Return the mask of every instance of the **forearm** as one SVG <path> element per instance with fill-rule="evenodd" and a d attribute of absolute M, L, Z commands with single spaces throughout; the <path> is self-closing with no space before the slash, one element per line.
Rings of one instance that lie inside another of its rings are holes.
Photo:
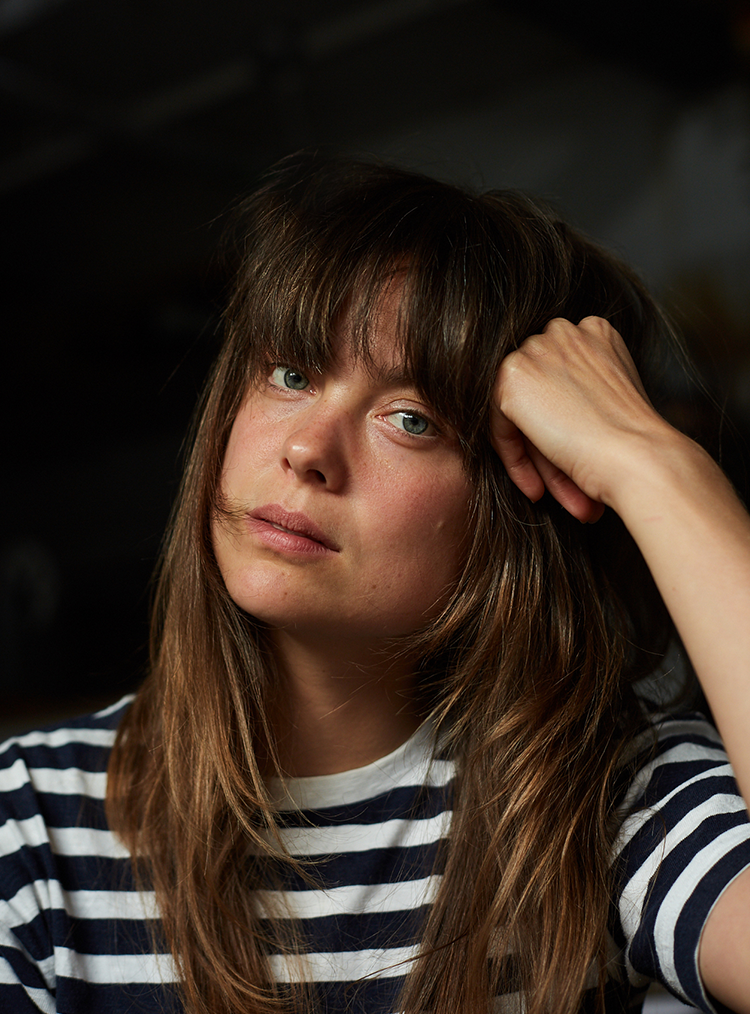
<path fill-rule="evenodd" d="M 750 801 L 750 519 L 720 469 L 700 447 L 663 421 L 650 405 L 622 339 L 606 321 L 588 317 L 577 325 L 564 320 L 551 321 L 540 335 L 532 336 L 505 360 L 498 373 L 492 435 L 494 446 L 513 482 L 534 501 L 546 490 L 579 521 L 596 521 L 604 503 L 619 514 L 641 550 L 697 672 L 719 728 L 746 804 Z M 742 874 L 719 895 L 702 933 L 699 966 L 707 990 L 735 1011 L 750 1014 L 750 875 Z"/>
<path fill-rule="evenodd" d="M 726 746 L 745 800 L 750 802 L 750 518 L 716 463 L 693 442 L 664 424 L 651 440 L 635 437 L 631 453 L 621 460 L 621 479 L 607 501 L 623 519 L 644 556 L 697 673 Z"/>

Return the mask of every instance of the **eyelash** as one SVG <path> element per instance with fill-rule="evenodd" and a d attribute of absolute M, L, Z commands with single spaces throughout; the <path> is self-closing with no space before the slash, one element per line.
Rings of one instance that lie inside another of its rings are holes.
<path fill-rule="evenodd" d="M 269 376 L 269 384 L 278 389 L 288 391 L 304 391 L 312 385 L 306 374 L 296 367 L 285 364 L 277 364 L 272 366 Z M 407 418 L 422 420 L 426 425 L 425 431 L 421 433 L 412 433 L 403 426 L 399 426 L 393 423 L 394 427 L 409 437 L 416 439 L 440 435 L 440 430 L 434 420 L 424 413 L 403 409 L 397 409 L 392 412 L 386 413 L 385 418 L 399 417 L 403 420 Z M 291 372 L 306 382 L 303 387 L 290 387 L 285 382 Z M 276 372 L 280 372 L 284 375 L 280 379 L 275 379 Z"/>
<path fill-rule="evenodd" d="M 283 364 L 278 364 L 272 367 L 269 377 L 269 381 L 273 386 L 283 390 L 294 391 L 305 391 L 310 385 L 310 381 L 305 373 L 297 368 Z M 294 374 L 304 380 L 305 384 L 300 387 L 293 387 L 289 386 L 284 382 L 289 373 Z M 282 372 L 283 376 L 280 381 L 273 379 L 278 372 Z"/>
<path fill-rule="evenodd" d="M 389 413 L 387 417 L 399 416 L 403 420 L 407 418 L 422 420 L 426 425 L 425 431 L 418 433 L 412 433 L 403 426 L 396 426 L 396 428 L 408 435 L 417 439 L 435 435 L 439 432 L 438 428 L 431 418 L 422 413 L 402 409 Z"/>

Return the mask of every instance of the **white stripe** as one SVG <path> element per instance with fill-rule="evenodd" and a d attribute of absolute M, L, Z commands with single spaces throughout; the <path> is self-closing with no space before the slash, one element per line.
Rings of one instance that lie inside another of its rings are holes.
<path fill-rule="evenodd" d="M 493 1010 L 494 1014 L 525 1014 L 526 1008 L 524 1004 L 520 993 L 516 992 L 502 995 L 494 998 L 493 1005 Z"/>
<path fill-rule="evenodd" d="M 15 763 L 5 770 L 2 776 L 2 787 L 4 791 L 14 791 L 31 783 L 35 791 L 65 795 L 83 795 L 102 800 L 106 792 L 106 772 L 88 772 L 75 767 L 58 769 L 52 768 L 28 768 L 20 757 Z"/>
<path fill-rule="evenodd" d="M 152 920 L 157 918 L 157 910 L 154 892 L 81 890 L 69 892 L 66 896 L 66 907 L 72 916 L 79 919 L 124 920 Z"/>
<path fill-rule="evenodd" d="M 719 746 L 712 748 L 685 742 L 676 745 L 653 759 L 639 770 L 634 780 L 630 785 L 619 809 L 624 813 L 629 809 L 647 786 L 655 770 L 668 764 L 680 764 L 698 761 L 714 760 L 721 763 L 721 769 L 713 768 L 703 773 L 703 777 L 720 773 L 724 775 L 733 773 L 728 763 L 726 752 Z"/>
<path fill-rule="evenodd" d="M 32 1001 L 45 1014 L 55 1014 L 56 1010 L 56 1006 L 54 998 L 45 990 L 28 987 L 24 987 L 27 994 Z"/>
<path fill-rule="evenodd" d="M 57 880 L 37 880 L 21 887 L 11 899 L 5 900 L 0 900 L 0 925 L 11 929 L 29 924 L 39 913 L 64 907 L 62 890 Z"/>
<path fill-rule="evenodd" d="M 2 776 L 4 792 L 12 792 L 29 784 L 38 792 L 50 792 L 65 796 L 83 795 L 90 796 L 94 799 L 103 799 L 106 791 L 106 772 L 85 772 L 78 768 L 27 768 L 21 756 L 10 767 L 5 769 Z"/>
<path fill-rule="evenodd" d="M 649 717 L 651 725 L 627 744 L 621 761 L 626 764 L 653 747 L 655 740 L 665 742 L 675 736 L 683 738 L 690 736 L 697 736 L 710 741 L 721 747 L 722 741 L 715 729 L 703 718 L 691 718 L 683 717 L 676 719 L 671 715 L 663 713 L 652 713 Z"/>
<path fill-rule="evenodd" d="M 130 854 L 122 842 L 111 831 L 84 827 L 47 828 L 42 817 L 37 815 L 18 821 L 10 819 L 0 826 L 0 858 L 11 855 L 24 846 L 35 848 L 49 843 L 54 854 L 61 856 L 76 857 L 87 857 L 91 856 L 121 859 L 127 859 Z"/>
<path fill-rule="evenodd" d="M 65 977 L 75 979 L 94 984 L 105 984 L 162 983 L 178 981 L 173 959 L 171 955 L 147 953 L 143 954 L 104 954 L 100 955 L 82 954 L 65 947 L 55 947 L 55 962 L 58 978 Z"/>
<path fill-rule="evenodd" d="M 133 693 L 125 695 L 119 700 L 99 711 L 94 714 L 94 719 L 102 719 L 107 717 L 121 708 L 125 708 L 125 706 L 130 704 L 134 700 L 136 695 Z"/>
<path fill-rule="evenodd" d="M 12 928 L 30 924 L 39 913 L 57 909 L 63 910 L 78 919 L 135 920 L 156 919 L 157 911 L 154 892 L 95 890 L 64 891 L 58 880 L 36 880 L 20 888 L 12 898 L 7 901 L 0 899 L 0 925 Z"/>
<path fill-rule="evenodd" d="M 426 788 L 444 788 L 455 775 L 455 764 L 451 761 L 438 760 L 426 755 L 421 759 L 408 764 L 388 763 L 389 757 L 363 768 L 331 775 L 294 778 L 283 784 L 276 778 L 269 779 L 268 784 L 274 805 L 279 811 L 310 810 L 326 808 L 336 805 L 358 804 L 395 789 L 422 786 Z"/>
<path fill-rule="evenodd" d="M 335 825 L 324 827 L 283 828 L 280 832 L 283 843 L 291 855 L 297 856 L 332 855 L 387 848 L 421 846 L 434 843 L 448 835 L 452 812 L 445 811 L 433 817 L 422 819 L 397 819 L 368 825 L 358 824 Z"/>
<path fill-rule="evenodd" d="M 719 768 L 715 767 L 695 775 L 689 779 L 681 782 L 670 792 L 659 798 L 655 806 L 642 808 L 629 815 L 622 823 L 613 848 L 613 858 L 617 856 L 643 826 L 657 814 L 674 798 L 686 789 L 700 782 L 713 778 L 722 778 L 728 775 L 733 777 L 733 771 L 727 762 Z M 735 800 L 739 798 L 736 794 L 714 794 L 706 799 L 702 805 L 709 805 L 712 798 Z M 738 808 L 733 804 L 731 809 L 732 813 Z M 717 808 L 716 812 L 724 812 Z"/>
<path fill-rule="evenodd" d="M 682 737 L 692 736 L 696 735 L 715 743 L 721 747 L 723 744 L 720 736 L 716 729 L 703 717 L 676 717 L 664 714 L 656 724 L 657 733 L 664 738 L 675 735 Z"/>
<path fill-rule="evenodd" d="M 306 954 L 301 957 L 288 957 L 284 955 L 270 955 L 269 962 L 272 978 L 279 982 L 311 981 L 316 982 L 339 982 L 356 981 L 367 978 L 391 978 L 405 975 L 420 952 L 417 947 Z"/>
<path fill-rule="evenodd" d="M 32 817 L 21 820 L 8 819 L 0 828 L 0 857 L 11 855 L 25 845 L 31 847 L 38 847 L 47 841 L 47 830 L 43 818 L 37 814 Z"/>
<path fill-rule="evenodd" d="M 59 728 L 48 732 L 40 731 L 35 731 L 9 739 L 0 746 L 0 755 L 5 752 L 13 745 L 19 745 L 25 748 L 32 748 L 40 746 L 47 746 L 51 748 L 57 748 L 72 744 L 83 744 L 95 746 L 112 747 L 117 730 L 90 728 Z"/>
<path fill-rule="evenodd" d="M 48 828 L 53 852 L 60 856 L 77 857 L 91 856 L 120 859 L 126 859 L 130 857 L 129 851 L 117 836 L 108 830 L 95 829 L 83 827 L 65 827 L 63 828 Z"/>
<path fill-rule="evenodd" d="M 737 845 L 747 840 L 750 836 L 747 824 L 729 830 L 720 835 L 703 848 L 680 874 L 665 897 L 659 909 L 654 927 L 654 936 L 657 941 L 661 940 L 668 941 L 668 946 L 657 954 L 661 968 L 670 987 L 687 1000 L 681 989 L 677 976 L 674 948 L 675 944 L 674 938 L 676 923 L 701 879 L 719 860 Z M 697 953 L 692 956 L 697 963 Z"/>
<path fill-rule="evenodd" d="M 259 902 L 268 916 L 289 917 L 306 919 L 346 914 L 358 915 L 369 912 L 412 911 L 433 901 L 442 877 L 437 875 L 417 880 L 383 884 L 347 885 L 323 891 L 314 890 L 277 892 L 273 891 L 258 892 Z"/>
<path fill-rule="evenodd" d="M 621 923 L 627 938 L 631 941 L 639 926 L 647 900 L 649 883 L 665 856 L 671 852 L 706 820 L 717 814 L 744 811 L 744 803 L 741 798 L 732 794 L 717 794 L 688 812 L 658 843 L 627 883 L 621 893 L 619 904 Z M 710 854 L 704 849 L 693 858 L 688 868 L 697 862 L 700 855 L 702 863 L 708 860 L 707 866 L 701 866 L 701 876 L 724 854 L 712 845 Z M 745 823 L 736 829 L 739 840 L 750 840 L 750 824 Z"/>
<path fill-rule="evenodd" d="M 30 772 L 33 785 L 37 791 L 65 795 L 80 795 L 103 800 L 106 794 L 107 777 L 106 772 L 90 772 L 75 768 L 58 769 L 50 768 L 31 768 Z"/>

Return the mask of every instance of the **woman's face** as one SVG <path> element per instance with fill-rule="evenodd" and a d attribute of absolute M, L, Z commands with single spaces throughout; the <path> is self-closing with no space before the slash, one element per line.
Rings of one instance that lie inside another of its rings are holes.
<path fill-rule="evenodd" d="M 247 393 L 231 431 L 223 466 L 222 493 L 233 517 L 216 522 L 213 534 L 216 557 L 228 591 L 239 607 L 275 628 L 283 628 L 309 640 L 372 642 L 411 633 L 440 611 L 455 584 L 465 557 L 471 487 L 465 474 L 458 442 L 402 376 L 395 350 L 395 326 L 400 290 L 393 285 L 384 296 L 373 343 L 373 363 L 355 362 L 348 347 L 344 323 L 338 358 L 325 374 L 305 374 L 292 363 L 270 364 L 267 374 Z"/>

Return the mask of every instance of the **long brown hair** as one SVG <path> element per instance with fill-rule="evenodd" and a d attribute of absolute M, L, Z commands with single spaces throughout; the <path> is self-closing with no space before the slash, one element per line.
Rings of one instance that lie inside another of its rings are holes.
<path fill-rule="evenodd" d="M 311 1008 L 303 990 L 295 997 L 271 982 L 264 953 L 296 946 L 256 916 L 252 888 L 263 878 L 263 855 L 291 864 L 281 845 L 258 757 L 274 766 L 275 748 L 269 708 L 274 679 L 262 627 L 229 599 L 214 558 L 210 535 L 227 437 L 246 389 L 271 360 L 320 370 L 330 361 L 335 326 L 345 308 L 352 321 L 352 340 L 364 356 L 382 288 L 396 267 L 406 273 L 399 332 L 406 367 L 417 388 L 459 437 L 474 489 L 467 562 L 446 609 L 404 647 L 418 652 L 421 689 L 457 762 L 458 780 L 442 885 L 424 927 L 422 952 L 406 979 L 401 1005 L 408 1014 L 489 1011 L 492 997 L 511 988 L 524 994 L 529 1014 L 574 1014 L 585 989 L 606 979 L 610 862 L 620 755 L 641 720 L 630 682 L 655 666 L 664 648 L 665 621 L 641 557 L 615 516 L 584 527 L 547 498 L 532 506 L 508 479 L 488 441 L 492 381 L 504 356 L 554 317 L 604 316 L 621 332 L 648 386 L 656 351 L 669 339 L 669 327 L 640 282 L 624 265 L 527 198 L 512 192 L 471 193 L 397 168 L 304 155 L 282 163 L 241 210 L 241 262 L 226 316 L 226 341 L 207 388 L 159 572 L 154 611 L 151 672 L 120 727 L 109 770 L 108 809 L 111 825 L 130 849 L 140 883 L 156 890 L 164 943 L 177 960 L 182 1000 L 191 1014 L 259 1014 Z"/>

